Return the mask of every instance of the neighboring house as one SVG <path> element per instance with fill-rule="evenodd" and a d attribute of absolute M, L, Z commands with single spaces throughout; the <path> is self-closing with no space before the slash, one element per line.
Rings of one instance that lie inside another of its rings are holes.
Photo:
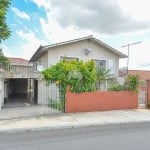
<path fill-rule="evenodd" d="M 141 82 L 139 88 L 139 96 L 138 94 L 139 102 L 139 106 L 144 107 L 147 105 L 147 100 L 149 99 L 148 92 L 149 94 L 148 90 L 149 92 L 148 84 L 150 84 L 146 81 L 150 81 L 150 70 L 128 70 L 128 73 L 134 75 L 138 75 L 140 79 Z"/>
<path fill-rule="evenodd" d="M 128 70 L 128 74 L 134 75 L 138 75 L 140 78 L 140 80 L 145 82 L 146 80 L 150 80 L 150 70 Z M 119 71 L 119 77 L 121 77 L 125 78 L 127 75 L 127 68 L 120 68 Z"/>
<path fill-rule="evenodd" d="M 16 78 L 26 78 L 24 77 L 28 78 L 30 75 L 29 73 L 31 72 L 33 68 L 32 69 L 33 65 L 27 60 L 22 58 L 18 58 L 8 57 L 8 59 L 10 63 L 10 69 L 8 70 L 11 74 L 11 76 L 14 76 Z"/>
<path fill-rule="evenodd" d="M 138 75 L 140 79 L 141 82 L 140 87 L 141 90 L 147 90 L 145 89 L 147 86 L 147 80 L 150 80 L 150 70 L 128 70 L 128 74 L 133 75 Z M 119 71 L 119 77 L 125 78 L 126 76 L 127 78 L 127 70 L 126 69 L 128 68 L 120 68 Z"/>
<path fill-rule="evenodd" d="M 150 71 L 148 70 L 129 70 L 129 72 L 128 70 L 129 74 L 136 75 L 138 75 L 141 81 L 142 81 L 141 84 L 140 88 L 141 90 L 145 90 L 146 87 L 147 89 L 147 81 L 150 80 Z"/>
<path fill-rule="evenodd" d="M 137 75 L 141 78 L 139 79 L 145 81 L 147 80 L 150 80 L 150 71 L 148 70 L 129 70 L 128 73 L 133 75 Z"/>
<path fill-rule="evenodd" d="M 124 78 L 127 77 L 128 72 L 127 67 L 121 67 L 123 68 L 119 68 L 119 76 L 120 78 Z"/>
<path fill-rule="evenodd" d="M 72 40 L 45 46 L 40 46 L 31 58 L 30 61 L 31 62 L 35 64 L 37 64 L 37 70 L 41 70 L 49 66 L 56 64 L 58 61 L 63 59 L 64 57 L 69 60 L 80 60 L 87 61 L 91 59 L 95 61 L 97 67 L 102 67 L 110 70 L 111 77 L 116 78 L 118 77 L 119 65 L 119 59 L 122 58 L 126 58 L 127 56 L 119 51 L 106 44 L 98 39 L 97 39 L 92 36 L 88 36 L 81 38 Z M 42 100 L 44 96 L 44 86 L 40 81 L 39 83 L 39 87 L 42 87 L 42 90 L 38 90 L 38 102 L 42 104 L 44 100 Z M 48 97 L 53 94 L 58 92 L 58 90 L 50 92 L 49 93 Z M 57 99 L 58 95 L 59 94 L 55 94 L 57 95 L 57 97 L 53 97 L 53 99 Z M 55 85 L 52 86 L 55 87 Z"/>

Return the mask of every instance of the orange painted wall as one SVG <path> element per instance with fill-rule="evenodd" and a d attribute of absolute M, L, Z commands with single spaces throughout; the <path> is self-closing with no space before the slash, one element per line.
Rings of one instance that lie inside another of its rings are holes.
<path fill-rule="evenodd" d="M 133 93 L 129 91 L 98 91 L 94 92 L 78 93 L 72 93 L 69 91 L 67 91 L 66 96 L 66 112 L 88 112 L 95 111 L 108 110 L 127 109 L 137 109 L 138 107 L 138 95 L 137 93 Z"/>

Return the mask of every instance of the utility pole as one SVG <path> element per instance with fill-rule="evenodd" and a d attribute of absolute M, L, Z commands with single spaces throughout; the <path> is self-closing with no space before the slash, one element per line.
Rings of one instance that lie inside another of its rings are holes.
<path fill-rule="evenodd" d="M 128 52 L 127 56 L 128 54 L 127 63 L 127 76 L 128 74 L 129 62 L 129 54 L 130 46 L 134 45 L 139 44 L 142 42 L 140 41 L 132 43 L 131 43 L 121 46 L 122 47 L 127 47 L 127 52 L 128 50 L 127 54 Z"/>

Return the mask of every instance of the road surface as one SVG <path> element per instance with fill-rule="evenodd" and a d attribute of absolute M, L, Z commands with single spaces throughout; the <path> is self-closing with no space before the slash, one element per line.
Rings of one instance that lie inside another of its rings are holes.
<path fill-rule="evenodd" d="M 91 127 L 87 127 L 67 129 L 63 129 L 43 131 L 31 131 L 20 133 L 7 133 L 0 134 L 0 150 L 149 150 L 150 148 L 150 123 L 139 123 L 137 124 L 133 123 L 135 124 L 113 125 L 99 126 Z"/>

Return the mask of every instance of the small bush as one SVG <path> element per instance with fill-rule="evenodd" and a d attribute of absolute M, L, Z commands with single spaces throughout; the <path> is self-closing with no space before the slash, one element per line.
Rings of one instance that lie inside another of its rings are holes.
<path fill-rule="evenodd" d="M 113 91 L 114 91 L 129 90 L 133 92 L 138 92 L 138 88 L 140 83 L 139 76 L 137 75 L 128 75 L 128 77 L 126 79 L 125 83 L 122 85 L 118 83 L 113 83 L 108 90 Z"/>
<path fill-rule="evenodd" d="M 139 76 L 137 75 L 128 75 L 128 77 L 126 79 L 125 86 L 127 90 L 130 90 L 134 92 L 138 92 L 138 90 L 140 83 Z"/>
<path fill-rule="evenodd" d="M 59 111 L 64 111 L 65 106 L 65 102 L 61 100 L 62 101 L 53 101 L 55 100 L 51 101 L 50 102 L 48 105 L 48 107 L 50 107 L 54 109 L 61 110 Z"/>
<path fill-rule="evenodd" d="M 123 90 L 123 86 L 117 83 L 116 84 L 112 84 L 108 90 L 111 91 L 119 91 Z"/>

